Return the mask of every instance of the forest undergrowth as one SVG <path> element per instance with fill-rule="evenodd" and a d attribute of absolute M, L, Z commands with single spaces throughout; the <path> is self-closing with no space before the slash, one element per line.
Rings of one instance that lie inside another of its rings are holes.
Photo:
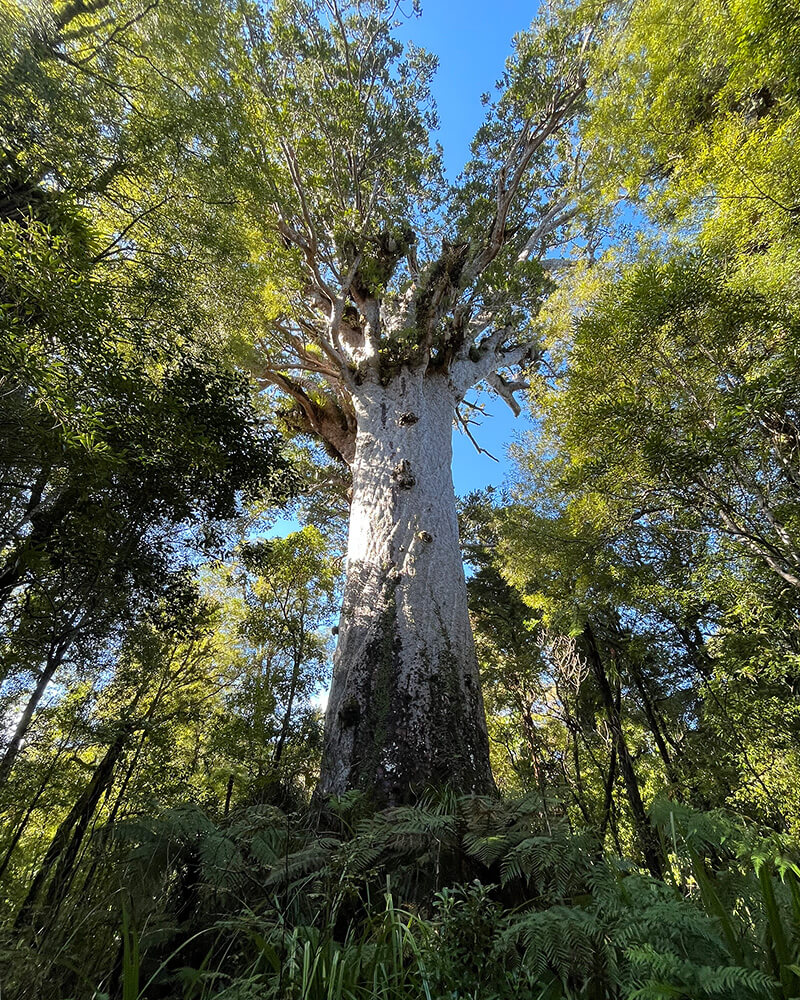
<path fill-rule="evenodd" d="M 60 907 L 22 913 L 2 941 L 3 997 L 69 1000 L 241 1000 L 341 998 L 512 998 L 626 998 L 792 998 L 800 994 L 800 866 L 791 844 L 721 811 L 699 813 L 664 799 L 650 810 L 666 863 L 667 878 L 660 882 L 626 859 L 603 851 L 590 833 L 576 834 L 546 818 L 531 796 L 513 802 L 439 792 L 414 805 L 370 813 L 358 792 L 333 801 L 323 817 L 305 807 L 289 811 L 267 804 L 244 806 L 219 821 L 192 803 L 122 822 L 107 831 L 91 873 Z"/>

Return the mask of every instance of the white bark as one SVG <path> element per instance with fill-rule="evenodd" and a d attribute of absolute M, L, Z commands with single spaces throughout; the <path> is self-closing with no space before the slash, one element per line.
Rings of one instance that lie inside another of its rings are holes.
<path fill-rule="evenodd" d="M 468 615 L 451 469 L 451 435 L 457 396 L 445 372 L 402 369 L 384 386 L 374 377 L 354 392 L 357 428 L 346 584 L 326 722 L 325 749 L 319 792 L 327 796 L 361 786 L 381 802 L 403 802 L 429 784 L 452 784 L 464 791 L 489 792 L 494 788 L 488 763 L 488 743 L 476 656 Z"/>

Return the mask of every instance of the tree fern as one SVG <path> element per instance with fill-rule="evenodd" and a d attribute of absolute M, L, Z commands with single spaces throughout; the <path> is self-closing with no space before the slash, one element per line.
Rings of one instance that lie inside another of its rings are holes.
<path fill-rule="evenodd" d="M 218 823 L 195 807 L 177 807 L 115 825 L 113 842 L 124 851 L 131 894 L 130 927 L 142 927 L 137 946 L 144 971 L 179 1000 L 345 1000 L 433 998 L 495 1000 L 643 1000 L 656 997 L 689 1000 L 788 1000 L 797 996 L 800 887 L 792 845 L 720 813 L 702 817 L 669 803 L 653 809 L 673 864 L 673 883 L 655 881 L 625 859 L 602 854 L 591 834 L 575 835 L 561 828 L 546 832 L 535 800 L 509 801 L 446 794 L 368 815 L 362 796 L 343 797 L 329 817 L 331 829 L 314 829 L 308 819 L 266 805 L 237 810 Z"/>

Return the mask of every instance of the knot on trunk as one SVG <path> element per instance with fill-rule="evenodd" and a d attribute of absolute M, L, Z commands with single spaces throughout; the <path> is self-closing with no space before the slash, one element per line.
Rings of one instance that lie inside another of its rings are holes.
<path fill-rule="evenodd" d="M 415 413 L 409 411 L 401 413 L 398 422 L 400 426 L 409 426 L 418 422 L 419 418 Z"/>
<path fill-rule="evenodd" d="M 392 473 L 392 477 L 399 489 L 410 489 L 414 486 L 416 481 L 414 476 L 412 475 L 410 463 L 404 459 L 396 466 Z"/>

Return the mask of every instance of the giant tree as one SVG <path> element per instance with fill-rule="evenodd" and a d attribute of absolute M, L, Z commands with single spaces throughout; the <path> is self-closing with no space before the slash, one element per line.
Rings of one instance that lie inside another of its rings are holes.
<path fill-rule="evenodd" d="M 180 284 L 197 261 L 191 297 L 205 331 L 242 344 L 246 329 L 256 347 L 246 355 L 257 376 L 291 400 L 286 424 L 317 436 L 353 473 L 347 581 L 329 709 L 321 790 L 332 794 L 360 784 L 388 801 L 405 798 L 413 786 L 449 780 L 467 790 L 492 788 L 476 660 L 469 626 L 450 471 L 451 425 L 469 388 L 486 381 L 515 408 L 516 368 L 536 354 L 533 320 L 548 280 L 541 262 L 575 215 L 568 194 L 574 178 L 570 127 L 583 102 L 590 37 L 587 11 L 568 0 L 517 42 L 464 174 L 450 190 L 441 181 L 439 154 L 429 139 L 436 120 L 428 88 L 436 60 L 411 46 L 405 54 L 393 31 L 399 6 L 380 0 L 354 4 L 325 0 L 147 5 L 135 0 L 59 7 L 18 36 L 27 40 L 7 79 L 15 123 L 30 120 L 26 93 L 46 94 L 34 120 L 49 122 L 53 88 L 100 154 L 88 178 L 70 189 L 75 198 L 109 210 L 109 238 L 96 263 L 143 276 L 164 269 L 158 288 Z M 41 127 L 42 143 L 13 146 L 4 168 L 48 190 L 62 188 L 62 138 Z M 102 102 L 91 98 L 110 76 L 119 78 Z M 90 99 L 69 102 L 73 89 Z"/>
<path fill-rule="evenodd" d="M 214 154 L 227 163 L 252 227 L 261 227 L 272 282 L 253 364 L 265 384 L 275 386 L 292 401 L 287 423 L 322 440 L 353 474 L 346 582 L 328 709 L 320 792 L 328 795 L 363 786 L 379 800 L 400 802 L 426 783 L 449 783 L 481 793 L 493 789 L 479 677 L 468 616 L 451 471 L 451 432 L 467 390 L 484 381 L 516 410 L 517 369 L 536 355 L 533 320 L 547 283 L 541 261 L 572 219 L 569 128 L 582 104 L 591 32 L 571 7 L 517 39 L 496 97 L 473 143 L 473 158 L 456 185 L 445 189 L 429 134 L 435 122 L 428 86 L 436 61 L 411 46 L 405 54 L 392 29 L 397 7 L 380 0 L 352 4 L 330 0 L 276 0 L 263 15 L 253 7 L 246 17 L 233 80 L 242 117 Z"/>

